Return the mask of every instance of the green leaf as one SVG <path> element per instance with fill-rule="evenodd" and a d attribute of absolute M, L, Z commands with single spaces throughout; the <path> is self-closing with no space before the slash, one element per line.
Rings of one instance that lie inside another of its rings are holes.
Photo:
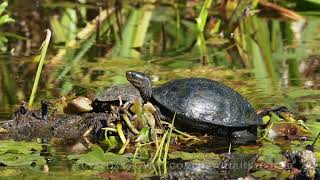
<path fill-rule="evenodd" d="M 196 20 L 198 26 L 198 30 L 201 32 L 203 32 L 204 28 L 206 24 L 207 17 L 208 17 L 209 10 L 210 6 L 211 8 L 212 0 L 206 0 L 203 5 L 199 16 Z"/>
<path fill-rule="evenodd" d="M 104 153 L 103 149 L 100 147 L 96 145 L 93 145 L 88 153 L 84 154 L 74 155 L 70 155 L 66 157 L 71 160 L 76 160 L 76 164 L 80 165 L 83 164 L 90 166 L 102 166 L 102 165 L 106 166 L 112 164 L 116 164 L 123 165 L 130 162 L 130 161 L 126 155 L 120 155 L 109 152 Z"/>
<path fill-rule="evenodd" d="M 6 23 L 12 22 L 15 20 L 13 19 L 10 17 L 9 16 L 9 15 L 4 15 L 0 17 L 0 26 Z"/>
<path fill-rule="evenodd" d="M 117 140 L 116 136 L 109 136 L 108 138 L 107 136 L 104 142 L 108 147 L 107 151 L 110 151 L 114 149 L 121 148 L 122 143 Z"/>
<path fill-rule="evenodd" d="M 139 134 L 137 140 L 136 138 L 136 142 L 138 142 L 145 143 L 150 141 L 150 128 L 144 127 L 146 128 L 142 128 Z"/>
<path fill-rule="evenodd" d="M 313 136 L 315 136 L 319 133 L 320 127 L 320 122 L 319 122 L 315 120 L 312 120 L 308 121 L 307 125 L 311 130 L 313 132 Z M 319 141 L 320 143 L 320 140 Z"/>
<path fill-rule="evenodd" d="M 87 153 L 86 154 L 72 155 L 67 156 L 68 159 L 73 160 L 77 159 L 76 163 L 79 164 L 85 164 L 89 166 L 100 165 L 104 165 L 106 162 L 106 160 L 103 149 L 100 147 L 96 145 L 94 145 L 91 147 L 91 151 L 90 151 Z"/>
<path fill-rule="evenodd" d="M 313 3 L 319 5 L 320 5 L 320 1 L 318 0 L 305 0 L 311 3 Z"/>
<path fill-rule="evenodd" d="M 35 163 L 38 165 L 42 165 L 46 164 L 46 159 L 45 161 L 44 157 L 40 156 L 40 154 L 20 154 L 9 153 L 1 155 L 0 156 L 0 164 L 3 164 L 7 166 L 26 166 Z"/>
<path fill-rule="evenodd" d="M 18 142 L 11 140 L 3 140 L 5 141 L 0 141 L 0 155 L 2 155 L 8 153 L 25 154 L 30 154 L 34 152 L 35 151 L 41 151 L 42 149 L 42 145 L 38 143 L 34 142 L 26 142 L 20 141 L 22 142 Z"/>
<path fill-rule="evenodd" d="M 3 13 L 5 9 L 8 5 L 7 1 L 4 1 L 4 2 L 0 4 L 0 15 Z"/>
<path fill-rule="evenodd" d="M 259 159 L 257 160 L 263 161 L 269 163 L 278 163 L 286 159 L 282 156 L 282 152 L 280 147 L 276 145 L 270 143 L 266 143 L 268 144 L 265 144 L 261 147 L 260 152 L 261 153 Z"/>
<path fill-rule="evenodd" d="M 8 39 L 0 34 L 0 51 L 4 51 L 3 52 L 7 50 L 7 47 L 4 45 L 7 43 Z"/>
<path fill-rule="evenodd" d="M 142 114 L 142 116 L 145 120 L 145 122 L 148 122 L 149 127 L 153 130 L 155 127 L 155 119 L 153 115 L 149 112 L 148 111 L 144 111 Z"/>
<path fill-rule="evenodd" d="M 121 42 L 117 39 L 116 45 L 113 49 L 113 53 L 115 57 L 120 56 L 120 57 L 131 58 L 139 58 L 140 56 L 140 52 L 135 48 L 139 48 L 143 46 L 145 40 L 152 15 L 154 7 L 154 5 L 150 4 L 145 4 L 140 7 L 141 8 L 136 9 L 132 9 L 122 31 L 122 37 Z"/>
<path fill-rule="evenodd" d="M 264 170 L 262 171 L 257 171 L 250 174 L 251 175 L 254 177 L 258 178 L 258 177 L 263 179 L 267 179 L 276 178 L 278 177 L 278 174 L 275 172 Z"/>
<path fill-rule="evenodd" d="M 131 111 L 136 114 L 141 114 L 143 110 L 142 106 L 142 102 L 139 100 L 135 100 L 133 103 L 133 104 L 130 108 Z"/>
<path fill-rule="evenodd" d="M 8 5 L 8 4 L 5 0 L 4 2 L 0 4 L 0 26 L 3 24 L 7 23 L 12 22 L 15 20 L 13 19 L 8 15 L 6 13 L 5 15 L 1 15 L 5 10 L 5 9 Z"/>
<path fill-rule="evenodd" d="M 23 166 L 30 165 L 33 163 L 35 163 L 39 165 L 43 165 L 46 164 L 46 159 L 45 161 L 44 157 L 40 156 L 40 152 L 42 149 L 42 145 L 34 142 L 26 142 L 20 141 L 22 142 L 16 142 L 12 140 L 3 140 L 5 141 L 0 141 L 0 164 L 3 164 L 9 166 Z M 39 152 L 35 154 L 32 154 L 36 152 Z"/>
<path fill-rule="evenodd" d="M 0 4 L 0 26 L 6 23 L 12 22 L 15 20 L 13 19 L 8 15 L 6 14 L 4 14 L 2 13 L 6 10 L 5 9 L 8 5 L 7 1 L 5 1 Z M 5 33 L 1 32 L 0 35 L 0 51 L 4 51 L 3 52 L 7 50 L 6 44 L 8 40 L 7 39 L 5 36 Z"/>
<path fill-rule="evenodd" d="M 117 164 L 122 165 L 126 164 L 130 162 L 129 158 L 125 155 L 119 155 L 114 153 L 108 152 L 105 153 L 106 162 L 109 164 Z"/>

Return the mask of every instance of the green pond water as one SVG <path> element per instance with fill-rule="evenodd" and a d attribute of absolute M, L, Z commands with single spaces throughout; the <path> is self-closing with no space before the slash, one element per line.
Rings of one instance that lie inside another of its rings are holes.
<path fill-rule="evenodd" d="M 36 95 L 35 108 L 39 107 L 39 103 L 42 98 L 54 101 L 62 97 L 75 96 L 91 96 L 115 84 L 127 83 L 125 76 L 126 70 L 133 70 L 142 71 L 150 74 L 154 87 L 173 79 L 187 77 L 204 77 L 222 82 L 236 90 L 250 101 L 256 110 L 272 107 L 285 106 L 292 112 L 305 117 L 307 126 L 312 130 L 310 141 L 282 141 L 275 143 L 265 142 L 261 147 L 239 147 L 232 150 L 237 153 L 249 154 L 254 151 L 262 153 L 269 152 L 265 157 L 271 158 L 265 161 L 277 163 L 283 158 L 280 154 L 287 151 L 302 151 L 306 145 L 312 143 L 312 139 L 320 132 L 320 89 L 314 88 L 319 82 L 319 69 L 310 76 L 305 76 L 302 66 L 308 63 L 311 55 L 317 55 L 320 59 L 320 18 L 316 15 L 311 15 L 304 11 L 300 12 L 307 22 L 305 29 L 296 33 L 290 28 L 294 26 L 293 21 L 266 18 L 254 16 L 248 20 L 248 24 L 253 24 L 257 25 L 256 29 L 250 26 L 241 27 L 256 34 L 244 33 L 243 38 L 249 38 L 246 45 L 252 44 L 242 52 L 247 59 L 244 60 L 245 67 L 241 66 L 240 60 L 231 55 L 234 50 L 231 46 L 215 46 L 223 40 L 210 38 L 205 39 L 206 48 L 205 59 L 203 53 L 194 41 L 198 42 L 196 35 L 188 34 L 188 21 L 183 21 L 180 31 L 185 33 L 180 35 L 178 40 L 173 37 L 168 38 L 168 44 L 178 44 L 170 46 L 161 54 L 150 48 L 159 48 L 160 39 L 155 38 L 151 41 L 151 36 L 161 36 L 157 33 L 161 28 L 160 23 L 168 21 L 168 34 L 170 35 L 170 18 L 175 17 L 167 6 L 155 6 L 149 26 L 151 32 L 145 37 L 148 41 L 141 52 L 134 51 L 139 55 L 129 58 L 123 54 L 125 48 L 121 46 L 117 47 L 121 52 L 98 57 L 91 55 L 97 51 L 93 47 L 87 51 L 89 55 L 83 56 L 77 61 L 61 61 L 51 66 L 49 62 L 60 48 L 58 44 L 52 44 L 47 55 L 47 61 L 41 75 L 40 83 Z M 91 168 L 76 165 L 65 157 L 69 154 L 67 147 L 57 147 L 49 145 L 41 155 L 48 159 L 49 172 L 43 172 L 43 166 L 36 165 L 11 167 L 7 166 L 0 166 L 0 179 L 9 179 L 13 178 L 30 179 L 98 179 L 97 174 L 103 172 L 113 172 L 117 177 L 121 177 L 120 171 L 128 171 L 132 173 L 122 178 L 129 178 L 144 177 L 161 176 L 153 165 L 146 166 L 130 165 L 130 167 L 100 167 Z M 37 62 L 33 56 L 16 56 L 3 53 L 0 57 L 0 120 L 9 120 L 22 101 L 28 101 L 36 72 Z M 210 179 L 224 175 L 204 166 L 201 172 L 207 173 Z M 261 170 L 256 172 L 258 177 L 265 177 L 277 176 L 282 173 Z M 316 155 L 319 163 L 320 157 L 320 145 L 319 140 L 315 147 Z M 218 145 L 210 144 L 205 151 L 211 152 L 210 148 L 219 149 Z M 71 51 L 82 52 L 84 47 L 76 47 Z M 124 31 L 130 32 L 129 28 L 124 27 Z M 166 10 L 167 14 L 159 15 Z M 225 150 L 229 147 L 220 147 Z M 171 164 L 178 163 L 172 160 Z M 313 86 L 307 86 L 311 82 Z M 183 38 L 188 39 L 182 42 Z M 197 153 L 197 149 L 192 149 Z"/>

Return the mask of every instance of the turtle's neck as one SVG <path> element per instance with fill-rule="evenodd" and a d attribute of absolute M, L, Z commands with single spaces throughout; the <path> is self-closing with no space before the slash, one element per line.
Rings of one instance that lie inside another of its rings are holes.
<path fill-rule="evenodd" d="M 143 102 L 144 104 L 150 101 L 150 100 L 152 96 L 152 89 L 150 84 L 150 87 L 145 87 L 139 88 L 137 87 L 143 100 Z"/>
<path fill-rule="evenodd" d="M 150 78 L 145 74 L 140 72 L 132 71 L 127 71 L 126 75 L 127 79 L 134 87 L 138 89 L 143 100 L 143 102 L 144 104 L 150 101 L 150 100 L 152 96 L 152 84 Z"/>

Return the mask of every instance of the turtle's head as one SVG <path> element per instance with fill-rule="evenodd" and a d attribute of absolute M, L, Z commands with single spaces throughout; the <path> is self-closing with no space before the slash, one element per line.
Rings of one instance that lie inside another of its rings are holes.
<path fill-rule="evenodd" d="M 147 75 L 143 73 L 135 71 L 127 71 L 126 73 L 126 77 L 129 82 L 136 88 L 138 89 L 142 98 L 145 104 L 146 103 L 150 100 L 150 99 L 152 95 L 152 86 L 151 81 Z"/>

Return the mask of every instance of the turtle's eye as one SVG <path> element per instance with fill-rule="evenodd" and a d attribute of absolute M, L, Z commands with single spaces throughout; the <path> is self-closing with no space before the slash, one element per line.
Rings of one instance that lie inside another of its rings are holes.
<path fill-rule="evenodd" d="M 134 79 L 142 79 L 146 78 L 146 75 L 143 73 L 135 71 L 127 71 L 126 74 L 127 78 Z"/>
<path fill-rule="evenodd" d="M 126 74 L 127 77 L 132 77 L 133 72 L 131 71 L 127 71 Z"/>

